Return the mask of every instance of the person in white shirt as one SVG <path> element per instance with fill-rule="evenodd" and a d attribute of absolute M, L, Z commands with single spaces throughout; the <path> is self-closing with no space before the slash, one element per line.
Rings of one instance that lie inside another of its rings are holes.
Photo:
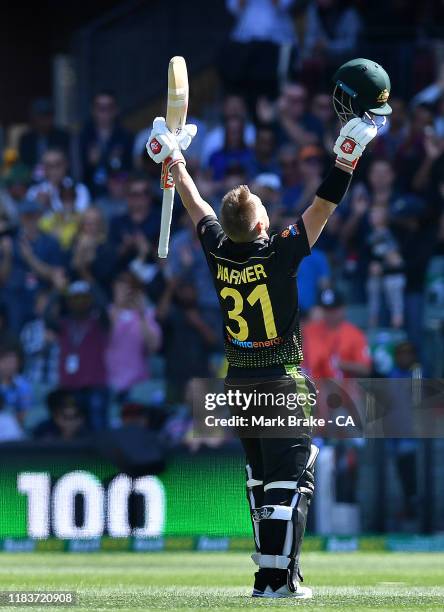
<path fill-rule="evenodd" d="M 62 212 L 64 208 L 60 193 L 61 187 L 74 187 L 75 195 L 74 210 L 78 213 L 84 212 L 89 207 L 91 198 L 88 188 L 83 183 L 75 183 L 72 178 L 68 175 L 68 162 L 65 153 L 60 149 L 49 149 L 44 154 L 42 160 L 45 178 L 42 182 L 33 186 L 28 190 L 27 199 L 37 201 L 41 204 L 46 212 Z"/>

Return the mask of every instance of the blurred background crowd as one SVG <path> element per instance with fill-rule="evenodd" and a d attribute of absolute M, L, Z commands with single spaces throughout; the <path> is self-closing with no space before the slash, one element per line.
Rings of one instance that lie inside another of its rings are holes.
<path fill-rule="evenodd" d="M 359 164 L 352 187 L 310 255 L 301 265 L 298 280 L 307 370 L 315 377 L 382 376 L 396 378 L 443 376 L 444 236 L 444 47 L 442 36 L 444 5 L 437 0 L 415 4 L 400 0 L 370 3 L 336 0 L 227 0 L 217 8 L 225 16 L 218 46 L 209 58 L 208 96 L 193 96 L 202 89 L 189 59 L 191 98 L 189 121 L 197 123 L 199 132 L 187 156 L 188 167 L 202 194 L 218 212 L 221 196 L 235 184 L 248 183 L 267 205 L 273 229 L 279 230 L 295 220 L 308 205 L 332 160 L 332 147 L 339 128 L 331 101 L 333 70 L 355 56 L 370 57 L 382 63 L 392 77 L 391 105 L 394 113 Z M 162 64 L 157 98 L 141 121 L 128 120 L 120 102 L 126 90 L 103 85 L 92 90 L 86 111 L 74 125 L 57 120 L 57 100 L 47 96 L 26 99 L 29 120 L 3 139 L 0 198 L 0 441 L 27 438 L 69 440 L 128 422 L 147 423 L 154 407 L 164 408 L 164 425 L 178 441 L 188 436 L 187 389 L 191 377 L 223 376 L 222 331 L 217 299 L 195 231 L 177 201 L 168 260 L 157 259 L 161 195 L 158 171 L 144 151 L 153 111 L 163 112 L 167 65 Z"/>

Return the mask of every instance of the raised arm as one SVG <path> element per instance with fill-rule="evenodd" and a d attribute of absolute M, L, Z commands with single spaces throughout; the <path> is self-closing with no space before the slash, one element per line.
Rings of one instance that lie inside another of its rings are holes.
<path fill-rule="evenodd" d="M 314 246 L 329 218 L 345 195 L 350 184 L 355 167 L 367 144 L 376 136 L 378 128 L 383 124 L 382 120 L 378 126 L 370 117 L 351 119 L 342 129 L 333 149 L 337 156 L 335 164 L 318 189 L 312 204 L 306 209 L 302 216 L 310 246 Z"/>
<path fill-rule="evenodd" d="M 195 226 L 197 225 L 202 218 L 208 215 L 212 215 L 216 216 L 214 211 L 210 205 L 201 197 L 195 184 L 192 178 L 185 167 L 184 163 L 178 163 L 171 168 L 171 173 L 174 180 L 176 189 L 179 194 L 183 204 L 191 218 Z"/>
<path fill-rule="evenodd" d="M 153 122 L 153 128 L 146 146 L 148 154 L 156 163 L 164 163 L 164 171 L 171 173 L 177 190 L 186 209 L 195 225 L 204 217 L 208 215 L 215 215 L 214 211 L 211 206 L 202 199 L 194 182 L 186 169 L 186 163 L 181 150 L 187 149 L 197 132 L 197 126 L 190 124 L 185 126 L 177 136 L 173 135 L 167 128 L 164 117 L 157 117 Z"/>

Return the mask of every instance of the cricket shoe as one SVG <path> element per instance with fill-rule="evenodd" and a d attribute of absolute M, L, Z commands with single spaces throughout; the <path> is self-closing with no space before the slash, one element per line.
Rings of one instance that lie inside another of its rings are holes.
<path fill-rule="evenodd" d="M 273 570 L 265 571 L 263 570 L 255 574 L 255 582 L 252 594 L 252 597 L 267 598 L 283 598 L 306 599 L 312 598 L 312 591 L 310 588 L 301 586 L 297 581 L 293 581 L 290 588 L 287 579 L 287 572 L 283 576 L 280 571 Z"/>

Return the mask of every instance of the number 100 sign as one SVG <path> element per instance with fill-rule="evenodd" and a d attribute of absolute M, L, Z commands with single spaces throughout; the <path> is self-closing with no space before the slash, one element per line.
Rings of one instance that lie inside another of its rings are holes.
<path fill-rule="evenodd" d="M 133 479 L 122 473 L 114 477 L 106 488 L 96 476 L 86 471 L 72 471 L 62 476 L 51 487 L 51 475 L 46 472 L 21 472 L 16 479 L 19 492 L 27 496 L 27 524 L 28 536 L 34 538 L 48 538 L 53 533 L 57 538 L 66 539 L 93 538 L 102 536 L 105 531 L 112 537 L 157 537 L 164 532 L 166 506 L 165 501 L 165 491 L 162 483 L 156 476 L 146 476 Z M 128 506 L 129 498 L 132 493 L 142 495 L 144 508 L 144 525 L 132 528 L 129 523 Z M 77 524 L 75 513 L 76 496 L 81 496 L 83 504 L 83 520 L 81 525 Z"/>

